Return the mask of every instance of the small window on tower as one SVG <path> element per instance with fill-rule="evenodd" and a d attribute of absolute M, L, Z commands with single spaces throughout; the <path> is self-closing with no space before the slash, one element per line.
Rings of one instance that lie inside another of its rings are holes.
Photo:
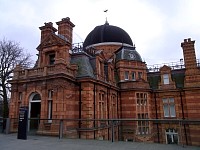
<path fill-rule="evenodd" d="M 54 65 L 55 61 L 55 54 L 50 54 L 49 57 L 49 63 L 50 65 Z"/>

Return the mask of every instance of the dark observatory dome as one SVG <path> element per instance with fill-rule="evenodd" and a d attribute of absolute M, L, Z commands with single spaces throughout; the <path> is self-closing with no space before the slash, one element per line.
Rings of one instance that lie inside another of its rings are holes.
<path fill-rule="evenodd" d="M 133 43 L 130 37 L 127 32 L 120 28 L 116 26 L 109 25 L 108 23 L 103 24 L 105 25 L 96 26 L 87 36 L 83 44 L 83 47 L 86 48 L 88 46 L 99 43 L 110 42 L 124 43 L 133 46 Z"/>

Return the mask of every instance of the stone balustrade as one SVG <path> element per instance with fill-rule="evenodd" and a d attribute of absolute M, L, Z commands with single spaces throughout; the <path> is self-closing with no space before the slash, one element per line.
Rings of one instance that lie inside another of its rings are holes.
<path fill-rule="evenodd" d="M 25 69 L 19 68 L 19 67 L 14 70 L 14 74 L 13 79 L 15 80 L 19 79 L 23 79 L 39 77 L 51 75 L 55 75 L 60 73 L 65 74 L 69 76 L 74 77 L 76 76 L 77 68 L 77 66 L 75 65 L 68 65 L 70 66 L 63 64 L 57 64 L 55 65 L 42 67 L 29 69 Z"/>

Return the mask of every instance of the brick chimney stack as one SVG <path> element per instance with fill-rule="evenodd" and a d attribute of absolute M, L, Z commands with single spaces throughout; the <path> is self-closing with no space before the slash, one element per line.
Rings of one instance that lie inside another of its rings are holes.
<path fill-rule="evenodd" d="M 41 42 L 42 44 L 42 40 L 43 42 L 45 38 L 52 33 L 58 32 L 57 31 L 57 29 L 53 27 L 53 23 L 51 22 L 47 23 L 43 23 L 46 25 L 38 28 L 41 30 Z"/>
<path fill-rule="evenodd" d="M 183 52 L 185 65 L 186 70 L 185 73 L 185 81 L 184 86 L 187 87 L 199 87 L 200 85 L 200 71 L 197 66 L 195 50 L 194 45 L 195 41 L 191 41 L 190 37 L 189 39 L 185 39 L 184 42 L 181 43 L 181 47 L 183 48 Z"/>
<path fill-rule="evenodd" d="M 197 69 L 196 57 L 194 45 L 195 41 L 191 41 L 191 38 L 187 38 L 189 39 L 184 39 L 184 42 L 181 43 L 181 46 L 183 50 L 184 59 L 186 70 L 190 70 L 190 73 L 194 74 L 192 73 L 194 73 L 193 70 L 194 72 L 196 68 Z"/>
<path fill-rule="evenodd" d="M 69 17 L 65 17 L 67 18 L 64 18 L 60 21 L 55 23 L 58 25 L 58 35 L 61 35 L 65 37 L 66 39 L 67 37 L 67 39 L 72 45 L 72 35 L 73 27 L 75 27 L 75 25 L 71 22 Z"/>

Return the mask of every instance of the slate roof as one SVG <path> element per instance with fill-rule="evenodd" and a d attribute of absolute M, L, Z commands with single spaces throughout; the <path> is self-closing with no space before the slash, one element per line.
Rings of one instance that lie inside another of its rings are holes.
<path fill-rule="evenodd" d="M 90 62 L 90 58 L 85 52 L 81 52 L 83 53 L 80 53 L 72 55 L 71 62 L 69 63 L 73 64 L 77 64 L 78 66 L 78 71 L 76 77 L 77 78 L 81 78 L 86 77 L 95 78 L 94 74 L 93 71 L 94 73 L 92 66 Z"/>
<path fill-rule="evenodd" d="M 131 46 L 123 46 L 118 50 L 116 52 L 116 61 L 121 60 L 129 60 L 142 61 L 142 59 L 140 55 L 136 50 L 135 47 Z"/>
<path fill-rule="evenodd" d="M 173 81 L 175 82 L 176 88 L 184 88 L 185 71 L 185 69 L 180 69 L 178 70 L 172 70 L 171 75 Z M 147 75 L 147 78 L 151 88 L 154 89 L 158 89 L 159 82 L 161 82 L 161 76 L 159 72 L 155 73 L 156 72 L 152 73 L 148 73 Z"/>

